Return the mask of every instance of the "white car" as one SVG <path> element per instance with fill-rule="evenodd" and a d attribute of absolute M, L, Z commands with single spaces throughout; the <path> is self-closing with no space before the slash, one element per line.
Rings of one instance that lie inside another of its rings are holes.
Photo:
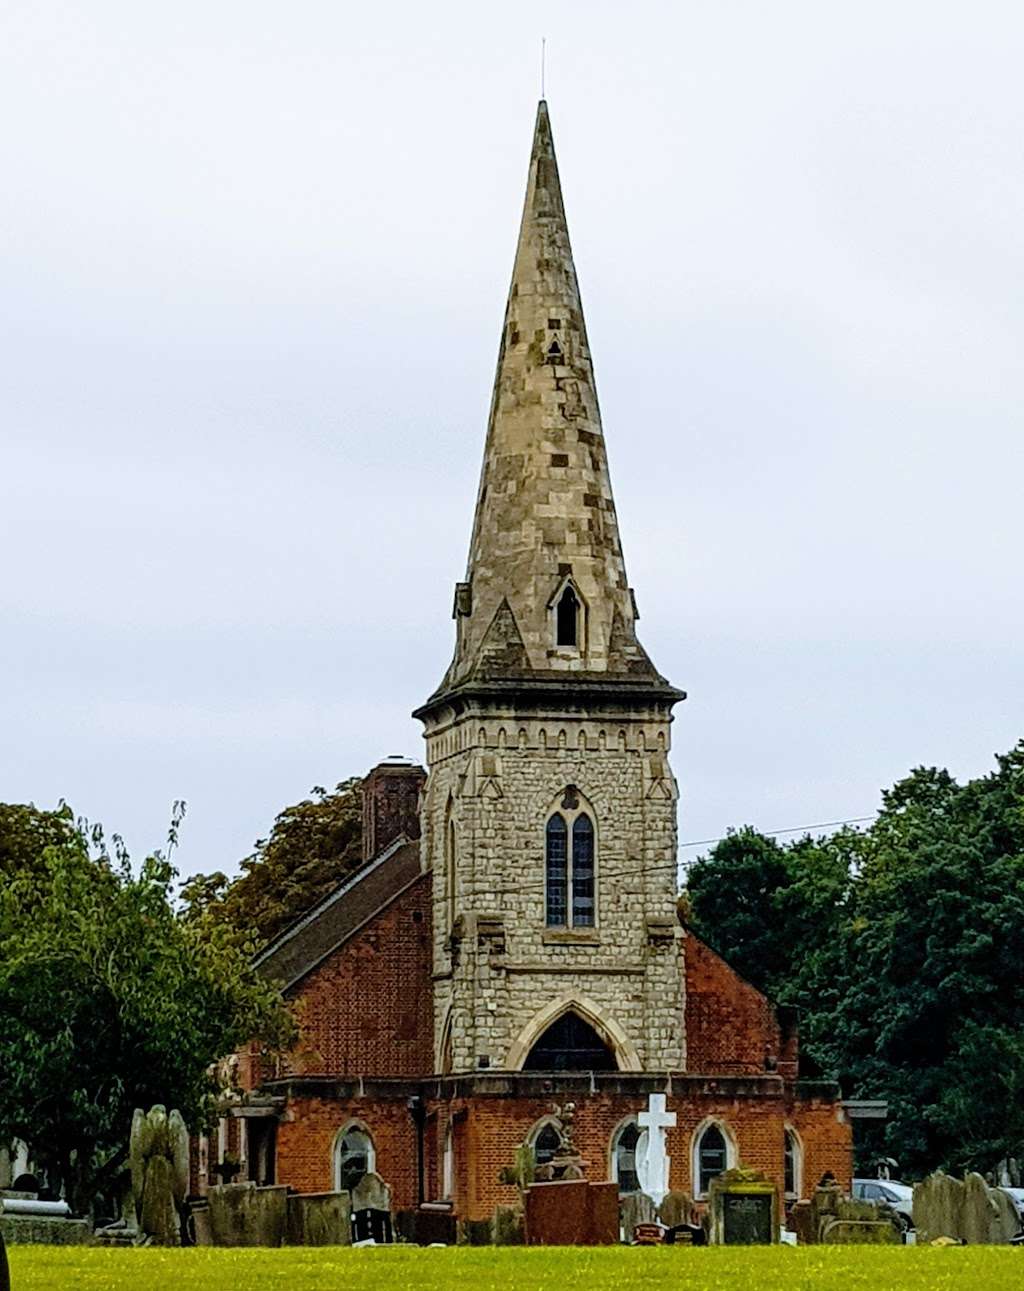
<path fill-rule="evenodd" d="M 889 1206 L 897 1213 L 904 1231 L 913 1227 L 912 1205 L 913 1201 L 913 1190 L 911 1186 L 897 1181 L 886 1179 L 869 1179 L 862 1178 L 853 1180 L 853 1197 Z"/>
<path fill-rule="evenodd" d="M 1007 1194 L 1013 1202 L 1016 1208 L 1023 1227 L 1024 1225 L 1024 1188 L 1005 1186 L 1000 1186 L 999 1190 Z"/>

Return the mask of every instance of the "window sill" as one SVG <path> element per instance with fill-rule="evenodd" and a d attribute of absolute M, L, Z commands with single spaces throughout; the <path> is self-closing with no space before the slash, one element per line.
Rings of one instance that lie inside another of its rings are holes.
<path fill-rule="evenodd" d="M 596 928 L 571 929 L 565 928 L 549 928 L 542 934 L 542 945 L 599 945 L 601 940 L 599 932 Z"/>

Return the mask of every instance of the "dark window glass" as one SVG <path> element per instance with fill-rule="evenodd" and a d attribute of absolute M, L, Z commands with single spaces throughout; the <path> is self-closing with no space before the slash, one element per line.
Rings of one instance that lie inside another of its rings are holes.
<path fill-rule="evenodd" d="M 536 1164 L 541 1165 L 545 1164 L 553 1158 L 560 1144 L 560 1135 L 553 1125 L 548 1124 L 543 1127 L 534 1140 L 533 1144 Z"/>
<path fill-rule="evenodd" d="M 716 1126 L 710 1126 L 703 1132 L 698 1149 L 698 1191 L 700 1195 L 706 1194 L 712 1179 L 725 1171 L 727 1164 L 726 1142 L 722 1133 Z"/>
<path fill-rule="evenodd" d="M 578 642 L 578 619 L 579 601 L 572 587 L 566 587 L 558 602 L 556 610 L 556 617 L 557 645 L 564 646 L 576 646 Z"/>
<path fill-rule="evenodd" d="M 620 1194 L 639 1192 L 640 1188 L 636 1167 L 636 1149 L 639 1138 L 638 1126 L 633 1122 L 624 1127 L 617 1139 L 615 1150 L 616 1172 Z"/>
<path fill-rule="evenodd" d="M 567 925 L 567 827 L 563 817 L 557 813 L 548 820 L 546 832 L 546 922 L 548 926 L 563 927 Z"/>
<path fill-rule="evenodd" d="M 572 881 L 573 926 L 594 926 L 594 832 L 589 816 L 580 815 L 573 824 Z"/>
<path fill-rule="evenodd" d="M 524 1065 L 524 1070 L 545 1071 L 605 1071 L 616 1070 L 614 1055 L 595 1030 L 574 1012 L 568 1012 L 557 1019 L 541 1036 L 529 1054 Z"/>

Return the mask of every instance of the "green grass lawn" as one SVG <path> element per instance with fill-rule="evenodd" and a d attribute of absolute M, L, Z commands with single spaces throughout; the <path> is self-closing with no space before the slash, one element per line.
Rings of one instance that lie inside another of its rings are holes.
<path fill-rule="evenodd" d="M 262 1250 L 49 1248 L 17 1246 L 9 1249 L 13 1291 L 385 1291 L 421 1288 L 425 1291 L 517 1291 L 562 1291 L 577 1287 L 595 1291 L 663 1291 L 878 1291 L 987 1291 L 1024 1285 L 1024 1248 L 859 1248 L 847 1247 L 726 1249 L 646 1248 L 341 1248 Z"/>

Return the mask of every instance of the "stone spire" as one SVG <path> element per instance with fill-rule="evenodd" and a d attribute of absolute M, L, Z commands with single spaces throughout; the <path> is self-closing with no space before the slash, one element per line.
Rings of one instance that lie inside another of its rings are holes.
<path fill-rule="evenodd" d="M 539 102 L 524 207 L 501 340 L 466 578 L 456 589 L 454 616 L 458 625 L 455 655 L 434 701 L 465 684 L 552 682 L 617 682 L 674 693 L 655 670 L 635 635 L 636 606 L 625 572 L 592 365 L 564 207 L 547 105 Z"/>

